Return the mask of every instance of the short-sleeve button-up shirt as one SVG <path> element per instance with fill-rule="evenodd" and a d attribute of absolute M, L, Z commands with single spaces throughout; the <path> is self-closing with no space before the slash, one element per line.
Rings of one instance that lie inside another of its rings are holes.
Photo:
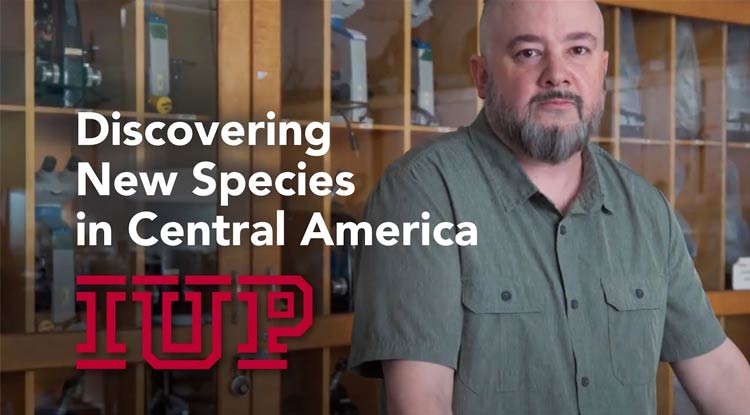
<path fill-rule="evenodd" d="M 431 213 L 430 222 L 473 222 L 478 230 L 476 246 L 405 245 L 360 247 L 356 263 L 355 314 L 350 362 L 352 370 L 367 376 L 382 376 L 381 361 L 395 359 L 416 360 L 437 363 L 454 369 L 453 410 L 455 414 L 654 414 L 656 410 L 656 372 L 659 361 L 677 361 L 707 353 L 726 339 L 702 288 L 675 214 L 659 190 L 592 143 L 583 152 L 582 188 L 565 216 L 529 180 L 509 149 L 494 135 L 482 111 L 473 124 L 411 151 L 390 166 L 371 195 L 362 218 L 374 226 L 383 222 L 418 222 L 423 211 Z"/>

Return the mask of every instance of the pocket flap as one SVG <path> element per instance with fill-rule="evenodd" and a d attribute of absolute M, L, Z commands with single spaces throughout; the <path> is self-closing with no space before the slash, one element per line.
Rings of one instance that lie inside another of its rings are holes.
<path fill-rule="evenodd" d="M 614 308 L 620 311 L 647 309 L 656 309 L 660 308 L 666 304 L 666 296 L 667 292 L 666 281 L 662 275 L 657 275 L 650 277 L 644 277 L 602 278 L 601 281 L 605 296 L 605 301 Z"/>
<path fill-rule="evenodd" d="M 539 292 L 535 291 L 527 281 L 501 280 L 494 280 L 490 281 L 476 279 L 478 280 L 465 280 L 462 284 L 462 302 L 467 308 L 475 313 L 513 313 L 542 312 L 541 296 Z"/>

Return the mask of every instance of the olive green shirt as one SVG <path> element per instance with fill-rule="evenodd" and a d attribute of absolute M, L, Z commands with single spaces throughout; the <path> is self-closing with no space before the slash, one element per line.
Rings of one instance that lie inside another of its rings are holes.
<path fill-rule="evenodd" d="M 421 212 L 430 211 L 430 222 L 475 222 L 478 232 L 477 246 L 405 245 L 360 247 L 356 263 L 355 314 L 349 367 L 366 376 L 382 377 L 381 360 L 401 359 L 431 362 L 455 369 L 453 396 L 453 414 L 654 414 L 656 410 L 655 378 L 659 360 L 673 362 L 703 354 L 722 344 L 725 337 L 703 290 L 676 217 L 660 191 L 592 143 L 583 151 L 583 180 L 580 192 L 565 216 L 529 180 L 508 148 L 493 134 L 482 111 L 471 126 L 440 137 L 411 151 L 388 168 L 368 200 L 363 219 L 374 226 L 382 222 L 421 222 Z"/>

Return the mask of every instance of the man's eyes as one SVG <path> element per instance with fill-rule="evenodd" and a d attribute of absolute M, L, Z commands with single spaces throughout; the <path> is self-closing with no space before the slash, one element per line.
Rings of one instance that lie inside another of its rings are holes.
<path fill-rule="evenodd" d="M 516 53 L 515 57 L 518 58 L 523 58 L 527 59 L 542 55 L 540 51 L 535 49 L 524 49 Z"/>
<path fill-rule="evenodd" d="M 571 47 L 571 52 L 575 55 L 584 55 L 589 53 L 590 51 L 590 49 L 586 47 L 582 46 L 576 46 L 572 48 Z"/>
<path fill-rule="evenodd" d="M 515 58 L 520 59 L 530 59 L 541 56 L 542 52 L 537 49 L 524 49 L 519 51 L 515 54 Z M 583 56 L 589 54 L 591 51 L 591 49 L 585 46 L 575 46 L 569 49 L 571 54 L 578 56 Z"/>

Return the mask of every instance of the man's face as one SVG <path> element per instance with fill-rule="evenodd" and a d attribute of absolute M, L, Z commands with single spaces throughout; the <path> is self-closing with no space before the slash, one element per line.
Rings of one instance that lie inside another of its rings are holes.
<path fill-rule="evenodd" d="M 545 162 L 559 163 L 581 150 L 597 127 L 602 112 L 604 95 L 603 84 L 609 54 L 603 50 L 604 32 L 601 14 L 593 1 L 552 0 L 540 1 L 517 1 L 501 0 L 500 4 L 489 10 L 486 19 L 484 58 L 476 59 L 475 77 L 481 98 L 485 99 L 485 106 L 488 119 L 493 128 L 529 157 Z"/>

